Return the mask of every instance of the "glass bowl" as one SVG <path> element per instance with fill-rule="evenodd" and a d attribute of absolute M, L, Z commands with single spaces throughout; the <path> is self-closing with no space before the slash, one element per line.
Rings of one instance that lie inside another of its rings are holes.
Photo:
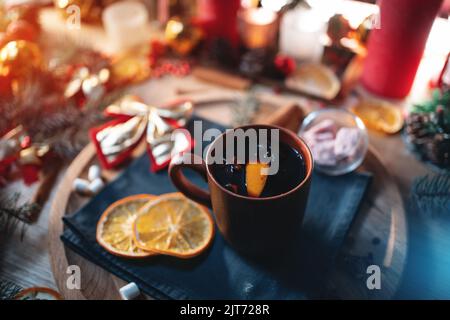
<path fill-rule="evenodd" d="M 333 176 L 346 174 L 358 168 L 363 161 L 367 152 L 369 142 L 367 130 L 362 120 L 352 113 L 344 109 L 330 108 L 316 111 L 309 114 L 304 120 L 298 134 L 307 144 L 310 148 L 313 155 L 315 168 L 319 171 Z M 318 134 L 326 133 L 319 137 Z M 343 128 L 349 128 L 350 130 L 345 129 L 341 130 Z M 343 150 L 349 151 L 347 154 Z M 326 127 L 326 130 L 320 130 Z"/>

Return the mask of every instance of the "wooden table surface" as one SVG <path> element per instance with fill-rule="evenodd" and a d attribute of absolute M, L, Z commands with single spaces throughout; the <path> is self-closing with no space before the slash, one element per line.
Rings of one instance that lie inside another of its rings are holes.
<path fill-rule="evenodd" d="M 24 239 L 20 240 L 20 229 L 15 232 L 0 249 L 0 280 L 7 280 L 23 287 L 38 286 L 44 286 L 56 289 L 56 285 L 51 271 L 48 247 L 48 229 L 49 209 L 52 201 L 58 201 L 53 188 L 50 198 L 45 205 L 36 223 L 27 227 Z M 408 195 L 412 181 L 416 177 L 431 173 L 430 169 L 415 159 L 406 149 L 400 135 L 388 136 L 370 131 L 370 142 L 381 155 L 384 163 L 398 185 L 402 195 L 403 201 L 407 201 Z M 159 103 L 166 101 L 168 96 L 173 96 L 174 92 L 159 92 L 151 89 L 155 81 L 151 81 L 134 89 L 146 102 Z M 197 113 L 207 118 L 226 124 L 230 122 L 230 113 L 226 108 L 212 106 L 198 109 Z M 161 87 L 161 81 L 180 81 L 180 86 L 189 87 L 189 83 L 195 85 L 195 81 L 189 78 L 184 80 L 174 79 L 161 79 L 157 87 Z M 304 98 L 292 96 L 284 96 L 276 99 L 294 100 L 310 108 L 314 107 L 306 102 Z M 16 182 L 11 188 L 11 193 L 13 189 L 23 191 L 24 187 Z M 65 173 L 63 168 L 59 178 Z"/>

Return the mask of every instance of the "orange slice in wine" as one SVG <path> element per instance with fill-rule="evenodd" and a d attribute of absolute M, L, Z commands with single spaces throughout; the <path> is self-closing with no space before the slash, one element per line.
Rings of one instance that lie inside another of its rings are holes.
<path fill-rule="evenodd" d="M 267 175 L 263 171 L 268 168 L 268 164 L 262 163 L 248 163 L 246 166 L 246 182 L 247 192 L 249 196 L 254 197 L 259 197 L 263 190 L 267 180 Z"/>

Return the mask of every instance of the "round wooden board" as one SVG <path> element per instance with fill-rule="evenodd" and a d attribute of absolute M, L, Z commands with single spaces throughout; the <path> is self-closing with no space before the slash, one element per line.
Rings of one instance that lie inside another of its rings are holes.
<path fill-rule="evenodd" d="M 359 170 L 371 172 L 373 176 L 373 180 L 364 202 L 350 229 L 347 239 L 337 258 L 337 262 L 332 271 L 329 284 L 324 293 L 325 297 L 349 299 L 387 299 L 392 298 L 398 287 L 403 271 L 406 257 L 407 239 L 405 211 L 398 188 L 373 148 L 369 148 L 367 156 L 363 164 Z M 75 178 L 86 176 L 87 168 L 96 161 L 94 145 L 90 144 L 83 150 L 71 164 L 56 191 L 57 196 L 51 206 L 49 227 L 50 253 L 52 269 L 58 288 L 65 299 L 120 299 L 118 289 L 126 283 L 105 270 L 82 258 L 70 250 L 66 249 L 60 238 L 64 228 L 62 217 L 67 214 L 74 212 L 90 199 L 79 196 L 72 192 L 72 183 Z M 368 275 L 366 269 L 368 264 L 374 264 L 381 267 L 381 290 L 368 290 L 366 283 Z M 66 285 L 68 275 L 66 270 L 69 265 L 80 265 L 82 275 L 81 290 L 68 289 Z M 102 171 L 103 176 L 108 180 L 112 180 L 118 172 L 110 171 Z M 143 146 L 135 151 L 135 157 L 143 152 Z"/>

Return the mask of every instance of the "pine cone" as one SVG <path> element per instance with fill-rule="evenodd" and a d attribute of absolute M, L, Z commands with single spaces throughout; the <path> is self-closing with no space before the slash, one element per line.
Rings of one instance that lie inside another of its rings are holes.
<path fill-rule="evenodd" d="M 429 143 L 429 148 L 428 156 L 431 161 L 436 164 L 442 167 L 450 167 L 450 134 L 437 134 Z"/>
<path fill-rule="evenodd" d="M 410 142 L 418 147 L 423 146 L 429 139 L 432 135 L 434 133 L 430 131 L 430 127 L 431 119 L 428 114 L 418 113 L 411 113 L 406 122 L 406 131 Z"/>

